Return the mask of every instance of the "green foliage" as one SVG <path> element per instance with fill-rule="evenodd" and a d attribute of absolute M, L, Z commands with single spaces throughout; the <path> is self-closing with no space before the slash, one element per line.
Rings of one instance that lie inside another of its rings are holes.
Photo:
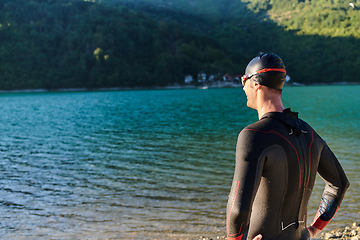
<path fill-rule="evenodd" d="M 306 1 L 299 4 L 285 7 L 279 3 L 282 1 L 276 1 L 273 6 L 272 10 L 269 12 L 272 19 L 276 20 L 280 25 L 285 27 L 290 30 L 297 30 L 300 34 L 311 35 L 319 35 L 335 37 L 347 37 L 352 36 L 358 38 L 360 38 L 359 24 L 360 6 L 358 1 L 347 1 L 320 0 L 316 1 Z"/>
<path fill-rule="evenodd" d="M 359 40 L 360 36 L 360 10 L 358 1 L 353 1 L 354 8 L 345 0 L 326 0 L 310 1 L 290 0 L 286 1 L 276 0 L 171 0 L 98 0 L 94 1 L 72 0 L 0 0 L 0 90 L 47 88 L 45 89 L 74 88 L 131 87 L 163 86 L 184 83 L 184 75 L 191 75 L 195 78 L 200 71 L 215 75 L 229 73 L 234 75 L 243 74 L 246 64 L 260 52 L 275 52 L 283 58 L 287 66 L 287 71 L 294 81 L 303 83 L 320 82 L 326 83 L 359 81 L 356 71 L 360 66 Z"/>
<path fill-rule="evenodd" d="M 212 60 L 217 60 L 226 56 L 220 48 L 220 44 L 214 39 L 189 32 L 178 25 L 168 21 L 154 20 L 140 11 L 135 11 L 123 6 L 115 7 L 88 1 L 81 1 L 39 0 L 35 1 L 23 0 L 1 0 L 0 5 L 0 16 L 4 16 L 1 23 L 0 34 L 1 43 L 0 60 L 0 70 L 1 74 L 0 89 L 6 90 L 15 89 L 38 88 L 56 89 L 61 88 L 72 88 L 129 87 L 140 86 L 145 87 L 158 85 L 163 86 L 176 83 L 183 83 L 185 75 L 190 74 L 194 76 Z M 187 50 L 188 46 L 192 46 L 192 50 Z"/>

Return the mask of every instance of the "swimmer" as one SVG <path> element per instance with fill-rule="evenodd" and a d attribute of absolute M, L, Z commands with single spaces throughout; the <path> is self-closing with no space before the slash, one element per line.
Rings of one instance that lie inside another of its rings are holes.
<path fill-rule="evenodd" d="M 321 232 L 334 216 L 340 205 L 349 184 L 348 180 L 339 162 L 324 140 L 317 134 L 311 126 L 298 117 L 298 113 L 285 108 L 281 99 L 281 93 L 285 82 L 286 72 L 284 64 L 281 58 L 274 53 L 260 55 L 251 60 L 246 69 L 242 81 L 247 99 L 247 106 L 258 111 L 259 121 L 244 128 L 239 134 L 236 150 L 236 162 L 232 185 L 227 206 L 226 222 L 228 240 L 263 239 L 286 240 L 299 240 L 308 239 Z M 311 225 L 307 227 L 307 206 L 314 184 L 317 171 L 325 182 L 325 187 L 320 203 L 319 209 Z"/>

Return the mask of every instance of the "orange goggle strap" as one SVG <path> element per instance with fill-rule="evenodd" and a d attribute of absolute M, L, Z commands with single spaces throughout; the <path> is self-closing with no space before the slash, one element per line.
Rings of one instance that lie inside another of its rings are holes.
<path fill-rule="evenodd" d="M 256 74 L 257 74 L 270 71 L 275 71 L 282 72 L 286 73 L 286 70 L 282 68 L 267 68 L 263 69 L 259 71 L 256 72 Z"/>
<path fill-rule="evenodd" d="M 286 73 L 286 70 L 282 68 L 267 68 L 263 69 L 249 75 L 248 77 L 243 77 L 246 78 L 248 79 L 257 74 L 271 71 L 274 71 Z"/>

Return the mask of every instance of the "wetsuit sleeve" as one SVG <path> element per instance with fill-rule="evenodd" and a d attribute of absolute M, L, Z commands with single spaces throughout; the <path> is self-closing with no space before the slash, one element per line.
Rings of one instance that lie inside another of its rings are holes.
<path fill-rule="evenodd" d="M 323 193 L 321 201 L 320 206 L 312 224 L 314 226 L 319 230 L 323 230 L 327 224 L 331 221 L 339 207 L 346 191 L 349 186 L 348 180 L 340 164 L 337 159 L 333 153 L 325 143 L 321 156 L 318 168 L 318 172 L 325 182 L 326 183 L 324 192 Z"/>
<path fill-rule="evenodd" d="M 238 240 L 245 239 L 246 232 L 249 228 L 249 224 L 252 205 L 261 179 L 263 167 L 263 161 L 259 157 L 261 154 L 258 149 L 254 148 L 254 139 L 252 139 L 250 131 L 242 131 L 239 135 L 236 150 L 236 157 L 235 172 L 227 206 L 227 240 Z"/>

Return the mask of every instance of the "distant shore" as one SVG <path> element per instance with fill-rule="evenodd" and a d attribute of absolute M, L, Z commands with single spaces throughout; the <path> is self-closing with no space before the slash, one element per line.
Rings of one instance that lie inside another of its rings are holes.
<path fill-rule="evenodd" d="M 175 89 L 173 90 L 180 89 L 199 89 L 222 88 L 239 88 L 244 87 L 240 84 L 226 82 L 224 83 L 216 83 L 208 84 L 206 83 L 198 85 L 191 84 L 185 85 L 176 84 L 167 86 L 157 87 L 124 87 L 102 88 L 95 88 L 91 89 L 87 88 L 74 88 L 52 89 L 30 89 L 8 90 L 0 90 L 0 93 L 30 93 L 53 92 L 75 92 L 98 91 L 121 91 L 144 90 L 164 90 L 169 89 L 167 90 Z M 360 85 L 360 82 L 345 82 L 323 83 L 319 83 L 305 84 L 293 82 L 294 83 L 287 83 L 286 86 L 318 86 L 351 85 Z"/>
<path fill-rule="evenodd" d="M 342 228 L 335 229 L 330 231 L 326 231 L 326 227 L 324 231 L 314 238 L 310 238 L 313 240 L 327 240 L 331 239 L 348 240 L 360 240 L 360 225 L 355 222 L 354 223 L 348 226 L 346 226 Z M 201 237 L 194 239 L 190 239 L 193 240 L 226 240 L 226 236 L 218 236 L 214 238 L 199 236 Z"/>

